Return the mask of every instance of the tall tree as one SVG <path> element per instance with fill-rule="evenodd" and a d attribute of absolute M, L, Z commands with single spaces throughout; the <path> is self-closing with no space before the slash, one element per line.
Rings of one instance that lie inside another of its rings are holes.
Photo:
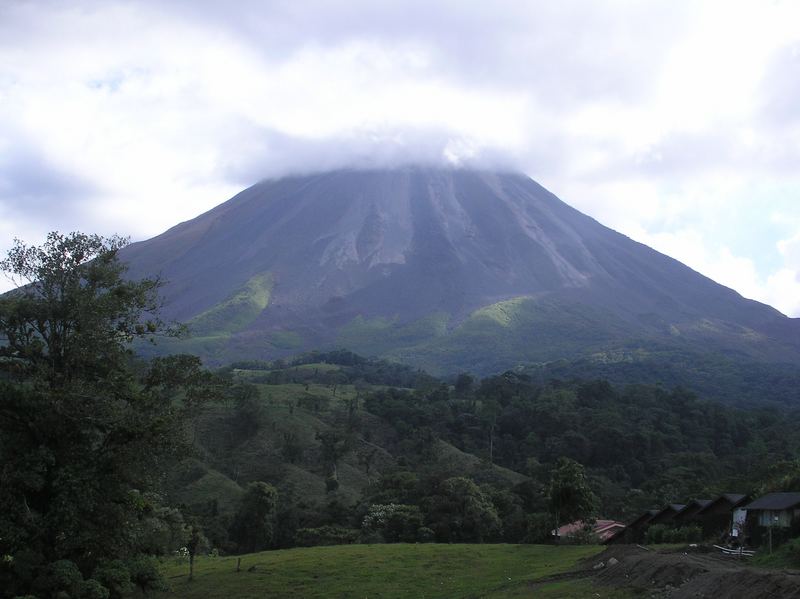
<path fill-rule="evenodd" d="M 74 233 L 67 235 L 51 233 L 43 246 L 27 246 L 18 240 L 0 267 L 23 286 L 0 298 L 0 414 L 0 586 L 9 597 L 36 589 L 47 596 L 47 573 L 54 563 L 71 562 L 88 578 L 104 560 L 133 558 L 142 552 L 139 522 L 157 512 L 158 501 L 154 491 L 172 459 L 185 448 L 184 403 L 167 398 L 155 387 L 136 377 L 128 342 L 165 329 L 157 317 L 159 282 L 155 280 L 127 281 L 117 255 L 125 240 Z M 149 371 L 145 377 L 156 378 L 165 371 L 162 363 Z M 176 377 L 186 364 L 173 364 L 172 373 Z M 202 394 L 183 394 L 194 399 Z"/>
<path fill-rule="evenodd" d="M 275 519 L 278 495 L 276 490 L 273 486 L 263 482 L 253 482 L 248 485 L 242 498 L 232 526 L 231 535 L 243 552 L 254 552 L 268 548 L 273 541 Z"/>
<path fill-rule="evenodd" d="M 562 456 L 557 462 L 551 476 L 548 493 L 550 511 L 556 528 L 564 524 L 580 520 L 586 522 L 594 518 L 597 502 L 597 498 L 589 486 L 586 477 L 584 467 L 577 462 Z"/>
<path fill-rule="evenodd" d="M 437 540 L 441 542 L 483 542 L 497 535 L 501 529 L 501 522 L 491 499 L 471 479 L 463 477 L 453 477 L 441 482 L 433 495 L 425 500 L 428 526 L 435 531 Z"/>
<path fill-rule="evenodd" d="M 113 373 L 123 368 L 129 352 L 127 343 L 134 338 L 157 332 L 164 325 L 157 318 L 159 280 L 128 281 L 123 279 L 125 267 L 118 259 L 118 252 L 127 242 L 118 236 L 107 239 L 96 235 L 50 233 L 42 246 L 29 246 L 18 240 L 0 264 L 0 269 L 22 287 L 0 299 L 0 334 L 5 339 L 0 354 L 19 368 L 26 378 L 34 377 L 54 388 L 77 381 L 82 384 L 102 382 L 107 385 Z"/>

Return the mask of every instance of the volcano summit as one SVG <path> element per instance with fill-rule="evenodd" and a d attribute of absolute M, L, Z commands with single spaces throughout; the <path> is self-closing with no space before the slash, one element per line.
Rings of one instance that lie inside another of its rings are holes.
<path fill-rule="evenodd" d="M 523 365 L 583 361 L 587 364 L 632 363 L 657 355 L 690 356 L 699 351 L 731 362 L 800 364 L 800 322 L 720 285 L 680 263 L 610 229 L 574 209 L 524 175 L 453 169 L 408 168 L 397 170 L 347 170 L 261 182 L 197 218 L 178 225 L 155 238 L 129 246 L 122 254 L 133 276 L 160 274 L 165 280 L 166 316 L 187 322 L 195 335 L 184 347 L 215 364 L 236 359 L 267 359 L 314 348 L 345 347 L 357 352 L 392 357 L 441 372 L 464 370 L 485 373 Z"/>

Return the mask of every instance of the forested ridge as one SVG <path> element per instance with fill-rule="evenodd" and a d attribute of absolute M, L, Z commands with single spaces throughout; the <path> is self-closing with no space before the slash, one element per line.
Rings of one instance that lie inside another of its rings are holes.
<path fill-rule="evenodd" d="M 552 380 L 540 385 L 523 373 L 509 372 L 475 381 L 468 373 L 444 382 L 417 370 L 379 360 L 369 359 L 344 351 L 311 353 L 289 361 L 235 363 L 219 373 L 250 389 L 249 399 L 211 410 L 206 416 L 206 433 L 199 441 L 205 460 L 194 461 L 193 470 L 180 479 L 181 489 L 193 484 L 199 496 L 180 495 L 199 514 L 212 515 L 219 545 L 236 548 L 227 532 L 225 514 L 209 489 L 210 472 L 240 486 L 259 478 L 278 488 L 276 545 L 350 542 L 368 535 L 370 510 L 393 505 L 394 517 L 437 541 L 469 540 L 542 541 L 549 535 L 553 475 L 563 463 L 577 464 L 592 496 L 591 515 L 624 520 L 645 509 L 693 497 L 711 497 L 723 492 L 757 492 L 782 486 L 796 475 L 800 434 L 793 425 L 798 413 L 773 407 L 745 410 L 703 400 L 689 391 L 649 385 L 614 386 L 603 380 Z M 454 531 L 439 506 L 458 495 L 474 496 L 488 530 Z M 231 440 L 224 448 L 215 443 L 221 436 Z M 406 529 L 404 540 L 418 538 Z M 401 538 L 395 530 L 388 540 Z"/>

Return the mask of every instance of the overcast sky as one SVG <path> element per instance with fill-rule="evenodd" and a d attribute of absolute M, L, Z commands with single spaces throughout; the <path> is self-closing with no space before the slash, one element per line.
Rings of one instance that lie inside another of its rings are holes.
<path fill-rule="evenodd" d="M 48 230 L 118 233 L 142 240 L 203 212 L 262 178 L 346 166 L 383 166 L 415 161 L 522 170 L 572 205 L 617 230 L 670 255 L 722 283 L 793 316 L 800 316 L 800 2 L 560 1 L 259 1 L 48 2 L 0 0 L 0 251 L 4 254 L 14 237 L 39 243 Z"/>

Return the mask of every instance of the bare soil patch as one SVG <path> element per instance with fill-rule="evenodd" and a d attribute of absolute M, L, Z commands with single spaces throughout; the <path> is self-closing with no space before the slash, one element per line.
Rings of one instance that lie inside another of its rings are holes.
<path fill-rule="evenodd" d="M 596 585 L 628 588 L 649 592 L 651 597 L 670 599 L 689 599 L 708 598 L 721 599 L 800 598 L 800 571 L 774 571 L 750 567 L 738 558 L 725 556 L 699 548 L 686 548 L 682 550 L 649 550 L 636 546 L 614 546 L 583 564 L 581 571 L 592 577 Z"/>

